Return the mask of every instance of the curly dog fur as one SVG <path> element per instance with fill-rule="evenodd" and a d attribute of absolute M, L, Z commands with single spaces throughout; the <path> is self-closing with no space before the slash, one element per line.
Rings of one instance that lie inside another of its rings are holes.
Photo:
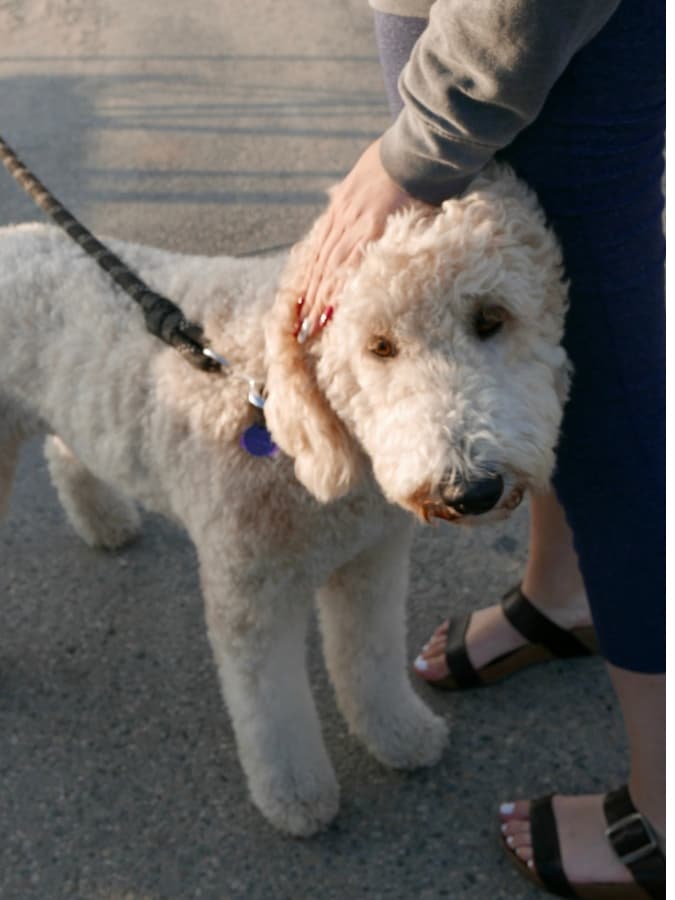
<path fill-rule="evenodd" d="M 267 423 L 282 452 L 271 458 L 249 457 L 240 446 L 240 435 L 255 417 L 240 379 L 202 374 L 146 333 L 138 309 L 58 230 L 34 223 L 0 229 L 0 298 L 4 344 L 0 362 L 0 507 L 6 500 L 20 442 L 37 433 L 46 433 L 49 471 L 73 527 L 90 546 L 117 547 L 134 537 L 140 526 L 137 504 L 170 516 L 186 528 L 197 549 L 209 636 L 253 800 L 271 823 L 295 835 L 309 835 L 330 821 L 338 809 L 338 786 L 324 745 L 304 664 L 307 613 L 317 597 L 326 660 L 338 702 L 352 732 L 386 765 L 405 769 L 437 762 L 446 741 L 446 725 L 415 695 L 405 669 L 405 607 L 409 550 L 415 517 L 474 521 L 452 499 L 482 478 L 499 476 L 504 491 L 481 521 L 509 514 L 527 488 L 538 490 L 548 484 L 567 385 L 567 360 L 560 345 L 566 301 L 559 250 L 531 193 L 505 168 L 480 177 L 463 197 L 449 201 L 431 218 L 408 212 L 394 216 L 343 289 L 333 322 L 318 339 L 301 348 L 292 337 L 296 298 L 302 289 L 309 242 L 301 242 L 290 254 L 264 259 L 190 257 L 112 241 L 110 245 L 156 289 L 175 300 L 238 371 L 265 382 Z"/>

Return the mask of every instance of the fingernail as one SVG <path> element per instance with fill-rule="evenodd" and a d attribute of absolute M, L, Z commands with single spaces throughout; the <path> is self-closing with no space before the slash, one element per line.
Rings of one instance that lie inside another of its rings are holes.
<path fill-rule="evenodd" d="M 297 342 L 302 345 L 307 339 L 310 333 L 311 329 L 311 322 L 309 318 L 302 319 L 302 321 L 299 329 L 296 336 Z"/>
<path fill-rule="evenodd" d="M 429 666 L 426 660 L 420 655 L 415 660 L 413 665 L 416 670 L 420 672 L 425 672 L 429 670 Z"/>
<path fill-rule="evenodd" d="M 509 826 L 505 823 L 500 826 L 502 834 L 506 834 L 507 831 Z"/>
<path fill-rule="evenodd" d="M 513 847 L 514 845 L 514 838 L 511 836 L 507 836 L 506 841 L 506 842 L 509 847 Z"/>
<path fill-rule="evenodd" d="M 505 802 L 500 805 L 500 813 L 504 815 L 509 815 L 513 813 L 515 809 L 515 804 L 512 802 Z"/>
<path fill-rule="evenodd" d="M 534 861 L 533 859 L 529 859 L 526 864 L 530 869 L 534 869 Z"/>
<path fill-rule="evenodd" d="M 303 294 L 296 302 L 296 312 L 298 316 L 299 316 L 302 309 L 304 305 L 306 297 Z"/>
<path fill-rule="evenodd" d="M 323 329 L 332 318 L 334 310 L 333 306 L 328 306 L 323 312 L 319 320 L 319 327 Z"/>

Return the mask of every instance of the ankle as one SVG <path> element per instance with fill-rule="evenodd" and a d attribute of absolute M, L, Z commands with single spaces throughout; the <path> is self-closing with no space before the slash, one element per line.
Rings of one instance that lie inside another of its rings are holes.
<path fill-rule="evenodd" d="M 522 581 L 521 588 L 525 596 L 541 611 L 561 627 L 570 628 L 591 623 L 592 619 L 585 589 L 581 579 L 567 573 L 541 572 L 528 565 Z"/>
<path fill-rule="evenodd" d="M 665 802 L 665 786 L 663 792 L 655 792 L 651 790 L 643 790 L 634 778 L 629 783 L 629 793 L 634 806 L 646 819 L 656 833 L 661 848 L 665 854 L 666 821 Z"/>

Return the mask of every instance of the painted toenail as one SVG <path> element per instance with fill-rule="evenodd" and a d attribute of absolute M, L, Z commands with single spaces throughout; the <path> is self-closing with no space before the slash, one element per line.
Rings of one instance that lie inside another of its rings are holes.
<path fill-rule="evenodd" d="M 420 672 L 425 672 L 429 670 L 429 666 L 426 660 L 420 655 L 416 659 L 413 664 L 415 669 Z"/>
<path fill-rule="evenodd" d="M 515 804 L 512 802 L 505 802 L 500 805 L 500 813 L 504 815 L 509 815 L 513 813 L 515 809 Z"/>

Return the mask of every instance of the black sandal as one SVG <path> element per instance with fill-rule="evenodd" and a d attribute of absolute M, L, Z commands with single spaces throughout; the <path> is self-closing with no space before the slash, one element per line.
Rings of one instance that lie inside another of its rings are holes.
<path fill-rule="evenodd" d="M 466 646 L 466 634 L 470 624 L 472 615 L 450 620 L 446 641 L 446 659 L 449 675 L 437 680 L 424 679 L 430 686 L 444 690 L 460 690 L 493 684 L 512 674 L 530 666 L 548 660 L 596 655 L 599 651 L 594 626 L 583 626 L 568 630 L 559 627 L 535 607 L 525 596 L 517 585 L 505 594 L 501 601 L 503 612 L 508 621 L 525 639 L 528 643 L 491 661 L 479 669 L 475 669 L 469 658 Z"/>
<path fill-rule="evenodd" d="M 572 883 L 566 877 L 562 867 L 556 820 L 552 805 L 552 794 L 532 801 L 529 818 L 531 831 L 534 868 L 530 867 L 514 853 L 502 837 L 503 846 L 512 862 L 524 877 L 542 889 L 557 896 L 583 898 L 589 900 L 666 900 L 665 883 L 666 873 L 665 856 L 660 847 L 657 835 L 650 823 L 633 805 L 626 785 L 607 794 L 604 800 L 604 812 L 607 823 L 606 836 L 621 862 L 630 870 L 635 881 L 627 883 Z"/>

